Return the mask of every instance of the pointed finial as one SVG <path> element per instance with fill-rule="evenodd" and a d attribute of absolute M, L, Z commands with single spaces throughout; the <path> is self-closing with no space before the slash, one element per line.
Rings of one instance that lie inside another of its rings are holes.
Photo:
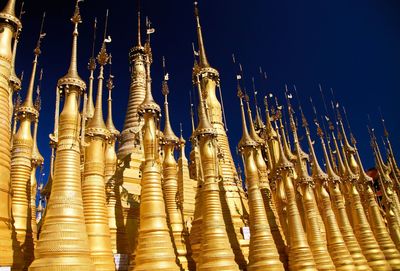
<path fill-rule="evenodd" d="M 25 101 L 23 105 L 22 106 L 21 110 L 24 110 L 28 108 L 34 108 L 33 101 L 33 96 L 34 88 L 38 58 L 41 53 L 41 45 L 42 39 L 47 35 L 43 31 L 45 17 L 45 13 L 43 13 L 39 35 L 38 41 L 36 46 L 34 50 L 34 58 L 31 76 L 30 79 L 27 92 Z"/>
<path fill-rule="evenodd" d="M 383 116 L 382 112 L 380 107 L 378 108 L 380 115 L 382 124 L 384 131 L 384 136 L 387 138 L 389 138 L 389 133 L 386 126 L 384 117 Z"/>
<path fill-rule="evenodd" d="M 197 31 L 198 42 L 199 50 L 199 57 L 200 63 L 198 64 L 202 67 L 209 67 L 210 65 L 207 58 L 206 54 L 205 49 L 203 38 L 202 30 L 201 28 L 199 15 L 198 2 L 196 1 L 194 1 L 194 12 L 196 21 Z"/>
<path fill-rule="evenodd" d="M 165 57 L 163 57 L 162 60 L 164 77 L 162 85 L 162 92 L 165 98 L 164 106 L 165 108 L 165 125 L 163 133 L 165 142 L 170 143 L 177 144 L 179 140 L 173 131 L 170 122 L 169 109 L 168 100 L 169 90 L 168 85 L 169 75 L 166 71 L 166 66 Z"/>
<path fill-rule="evenodd" d="M 91 56 L 89 60 L 88 68 L 90 71 L 94 71 L 96 68 L 95 51 L 96 38 L 97 26 L 97 17 L 95 17 L 93 27 L 93 34 L 92 45 L 92 49 Z"/>
<path fill-rule="evenodd" d="M 237 86 L 238 90 L 237 91 L 237 95 L 239 98 L 240 102 L 240 106 L 242 123 L 242 136 L 239 142 L 238 147 L 239 151 L 241 152 L 247 147 L 253 147 L 257 146 L 257 143 L 251 138 L 249 133 L 247 127 L 246 119 L 244 110 L 243 99 L 244 99 L 248 100 L 248 96 L 242 90 L 240 84 L 240 80 L 238 77 L 237 82 Z"/>
<path fill-rule="evenodd" d="M 109 77 L 107 81 L 108 97 L 108 113 L 106 122 L 106 126 L 109 131 L 115 136 L 118 136 L 120 132 L 116 129 L 114 123 L 113 124 L 112 109 L 112 91 L 114 88 L 114 76 L 112 73 L 112 56 L 110 53 L 109 58 Z"/>
<path fill-rule="evenodd" d="M 41 88 L 43 77 L 43 67 L 40 71 L 39 82 L 37 86 L 36 92 L 36 96 L 34 104 L 35 109 L 39 112 L 41 109 Z"/>
<path fill-rule="evenodd" d="M 20 21 L 16 16 L 15 8 L 16 4 L 16 0 L 8 0 L 8 1 L 3 9 L 0 13 L 0 19 L 2 19 L 6 21 L 7 22 L 11 22 L 17 30 L 22 28 L 22 25 Z"/>
<path fill-rule="evenodd" d="M 77 66 L 77 57 L 78 35 L 78 25 L 82 22 L 80 12 L 79 3 L 84 1 L 82 0 L 76 0 L 75 9 L 74 13 L 71 19 L 72 24 L 73 22 L 74 28 L 73 35 L 72 48 L 70 64 L 67 74 L 58 81 L 58 85 L 60 88 L 70 86 L 76 86 L 82 90 L 86 89 L 86 84 L 81 78 L 78 73 Z"/>
<path fill-rule="evenodd" d="M 141 9 L 140 0 L 137 0 L 137 21 L 138 23 L 137 28 L 138 26 L 137 33 L 137 46 L 139 47 L 143 46 L 141 44 Z"/>
<path fill-rule="evenodd" d="M 106 126 L 104 122 L 103 113 L 102 103 L 103 91 L 104 71 L 104 67 L 109 61 L 109 56 L 107 52 L 106 44 L 111 42 L 111 37 L 107 36 L 108 18 L 109 14 L 109 10 L 107 8 L 106 14 L 103 41 L 101 49 L 97 57 L 97 61 L 100 66 L 100 72 L 98 78 L 98 85 L 96 101 L 95 108 L 93 116 L 88 123 L 87 127 L 88 127 L 87 131 L 89 135 L 94 132 L 100 133 L 101 135 L 108 136 L 109 131 L 108 131 Z"/>
<path fill-rule="evenodd" d="M 254 96 L 254 100 L 256 113 L 256 117 L 255 124 L 257 127 L 257 129 L 260 129 L 264 127 L 264 124 L 260 115 L 257 98 L 258 91 L 256 89 L 255 83 L 255 79 L 256 78 L 252 77 L 252 84 Z M 261 67 L 260 68 L 261 70 Z"/>

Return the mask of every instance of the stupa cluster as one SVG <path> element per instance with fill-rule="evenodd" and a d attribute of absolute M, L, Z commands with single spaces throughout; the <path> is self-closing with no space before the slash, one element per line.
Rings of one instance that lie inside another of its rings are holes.
<path fill-rule="evenodd" d="M 40 82 L 35 82 L 41 51 L 41 42 L 45 35 L 41 30 L 34 53 L 32 70 L 24 101 L 20 98 L 21 81 L 15 73 L 15 63 L 22 24 L 15 11 L 16 0 L 8 0 L 0 15 L 0 270 L 69 270 L 133 270 L 138 271 L 171 270 L 247 270 L 251 271 L 280 270 L 400 270 L 400 182 L 400 173 L 386 129 L 387 160 L 382 155 L 372 129 L 371 138 L 382 197 L 377 197 L 373 180 L 364 170 L 353 134 L 347 137 L 340 108 L 335 105 L 326 130 L 315 109 L 314 125 L 309 125 L 300 106 L 299 115 L 302 125 L 298 124 L 292 103 L 292 93 L 285 91 L 289 128 L 284 125 L 282 105 L 270 106 L 265 96 L 265 119 L 256 101 L 254 115 L 242 81 L 243 73 L 241 67 L 236 78 L 243 132 L 238 148 L 243 161 L 245 178 L 243 183 L 241 169 L 235 166 L 225 128 L 223 109 L 216 93 L 220 86 L 219 72 L 211 66 L 207 58 L 197 4 L 195 2 L 195 16 L 198 44 L 192 76 L 193 85 L 198 92 L 198 124 L 194 120 L 194 108 L 192 104 L 192 129 L 190 157 L 185 156 L 185 139 L 176 135 L 170 123 L 168 76 L 165 59 L 162 92 L 164 96 L 164 129 L 160 130 L 162 108 L 153 100 L 151 70 L 153 58 L 150 41 L 151 27 L 147 28 L 148 40 L 142 44 L 139 11 L 137 45 L 130 50 L 130 85 L 128 105 L 124 126 L 121 133 L 115 127 L 112 116 L 112 94 L 114 77 L 111 73 L 111 55 L 107 50 L 107 27 L 97 57 L 94 50 L 89 62 L 88 92 L 86 81 L 79 76 L 78 42 L 79 26 L 82 20 L 77 0 L 71 21 L 73 26 L 70 65 L 66 74 L 58 80 L 56 91 L 54 130 L 50 137 L 51 155 L 49 179 L 44 187 L 37 184 L 36 171 L 44 162 L 37 145 L 40 104 Z M 298 129 L 304 129 L 309 154 L 302 150 Z M 317 157 L 312 137 L 322 148 L 324 168 Z M 103 119 L 103 93 L 108 89 L 107 120 Z M 95 76 L 97 74 L 97 92 L 94 100 Z M 36 203 L 38 185 L 41 199 Z"/>

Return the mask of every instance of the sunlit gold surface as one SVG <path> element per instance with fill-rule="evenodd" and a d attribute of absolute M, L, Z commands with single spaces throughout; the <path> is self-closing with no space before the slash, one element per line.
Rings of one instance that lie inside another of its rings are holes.
<path fill-rule="evenodd" d="M 239 143 L 239 149 L 242 154 L 244 162 L 246 179 L 248 190 L 250 213 L 250 230 L 251 234 L 250 239 L 248 271 L 265 270 L 284 270 L 284 266 L 280 260 L 279 254 L 270 230 L 262 198 L 261 192 L 259 188 L 259 175 L 257 165 L 255 159 L 255 154 L 259 148 L 258 143 L 251 138 L 248 132 L 244 111 L 242 99 L 243 92 L 239 91 L 243 132 L 242 137 Z"/>
<path fill-rule="evenodd" d="M 167 217 L 161 182 L 161 173 L 162 169 L 158 152 L 159 139 L 156 135 L 156 123 L 158 120 L 160 112 L 160 108 L 154 101 L 151 92 L 150 66 L 151 62 L 150 57 L 151 52 L 147 52 L 146 58 L 146 68 L 147 86 L 145 99 L 139 108 L 141 116 L 144 118 L 143 137 L 145 160 L 142 165 L 142 170 L 143 174 L 142 183 L 140 209 L 140 222 L 137 241 L 135 264 L 134 271 L 144 270 L 180 270 L 176 262 L 176 257 L 167 222 Z"/>
<path fill-rule="evenodd" d="M 302 115 L 303 120 L 303 124 L 306 128 L 306 134 L 312 160 L 312 176 L 315 183 L 315 192 L 317 201 L 326 230 L 326 235 L 327 247 L 333 262 L 335 264 L 336 270 L 355 270 L 355 266 L 342 236 L 333 210 L 329 193 L 327 189 L 329 178 L 327 174 L 323 172 L 320 166 L 315 153 L 308 126 L 304 115 Z"/>
<path fill-rule="evenodd" d="M 0 202 L 3 202 L 0 205 L 0 252 L 0 266 L 13 266 L 13 256 L 22 257 L 18 253 L 18 249 L 16 246 L 15 233 L 13 233 L 13 227 L 11 217 L 10 173 L 11 162 L 10 143 L 11 132 L 10 127 L 10 97 L 9 78 L 11 74 L 11 69 L 12 51 L 11 49 L 13 36 L 18 27 L 22 25 L 15 16 L 15 0 L 9 0 L 5 8 L 0 14 L 0 25 L 3 30 L 0 34 L 0 122 L 0 151 L 2 154 L 0 157 Z"/>
<path fill-rule="evenodd" d="M 248 252 L 248 242 L 244 240 L 240 229 L 246 224 L 245 218 L 248 211 L 247 201 L 243 192 L 240 188 L 235 185 L 235 181 L 238 177 L 232 156 L 227 135 L 225 129 L 222 116 L 222 109 L 221 104 L 216 95 L 216 87 L 220 87 L 219 76 L 218 71 L 210 66 L 207 58 L 201 25 L 200 26 L 199 10 L 195 2 L 195 14 L 198 44 L 199 48 L 199 61 L 198 65 L 194 67 L 193 72 L 194 83 L 196 80 L 196 76 L 199 76 L 201 91 L 206 103 L 206 112 L 212 126 L 215 130 L 218 158 L 218 162 L 219 174 L 222 178 L 220 193 L 221 205 L 229 239 L 235 254 L 235 259 L 241 269 L 246 267 Z"/>
<path fill-rule="evenodd" d="M 112 270 L 115 268 L 112 254 L 111 241 L 108 218 L 108 211 L 106 207 L 106 201 L 104 176 L 105 170 L 105 154 L 106 142 L 110 135 L 110 131 L 106 128 L 103 117 L 102 102 L 102 98 L 104 74 L 104 67 L 108 61 L 109 56 L 106 51 L 104 42 L 102 48 L 97 58 L 100 68 L 95 109 L 93 116 L 88 123 L 86 130 L 87 145 L 85 149 L 84 177 L 82 181 L 82 194 L 84 209 L 85 220 L 89 242 L 92 261 L 95 266 L 96 270 Z"/>
<path fill-rule="evenodd" d="M 75 11 L 72 21 L 74 25 L 73 39 L 71 61 L 70 67 L 67 74 L 57 82 L 65 97 L 64 106 L 59 119 L 59 132 L 54 170 L 54 178 L 52 182 L 51 195 L 46 210 L 46 215 L 44 223 L 42 227 L 35 254 L 35 259 L 28 270 L 60 270 L 64 269 L 73 270 L 95 270 L 91 260 L 89 246 L 84 217 L 81 187 L 80 156 L 80 150 L 78 137 L 79 133 L 77 129 L 79 121 L 79 111 L 78 98 L 85 88 L 85 84 L 80 78 L 77 71 L 77 50 L 78 24 L 80 21 L 79 9 L 77 5 Z"/>

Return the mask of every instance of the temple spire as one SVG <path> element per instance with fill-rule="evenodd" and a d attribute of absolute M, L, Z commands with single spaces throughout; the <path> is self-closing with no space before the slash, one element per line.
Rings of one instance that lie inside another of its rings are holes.
<path fill-rule="evenodd" d="M 384 131 L 384 136 L 386 140 L 387 146 L 387 151 L 389 160 L 392 164 L 393 167 L 395 171 L 394 174 L 399 174 L 399 170 L 397 162 L 395 158 L 395 157 L 391 143 L 389 136 L 389 133 L 387 129 L 383 115 L 380 109 L 379 109 L 381 117 L 381 120 Z"/>
<path fill-rule="evenodd" d="M 22 106 L 24 108 L 28 107 L 30 108 L 34 108 L 33 101 L 33 96 L 34 88 L 36 73 L 37 68 L 38 58 L 41 53 L 41 48 L 40 50 L 42 38 L 43 39 L 47 33 L 43 33 L 43 29 L 45 17 L 45 13 L 43 13 L 43 14 L 40 31 L 39 36 L 39 40 L 38 38 L 37 44 L 34 50 L 34 58 L 32 71 L 30 79 L 26 96 L 25 100 Z"/>
<path fill-rule="evenodd" d="M 240 140 L 238 145 L 239 149 L 243 148 L 247 146 L 256 146 L 257 144 L 251 137 L 248 130 L 246 120 L 245 113 L 244 109 L 243 98 L 245 98 L 245 95 L 241 89 L 239 80 L 237 80 L 237 89 L 238 87 L 237 94 L 238 96 L 240 101 L 240 105 L 242 121 L 242 136 Z"/>
<path fill-rule="evenodd" d="M 140 4 L 140 0 L 138 0 L 137 15 L 137 21 L 138 23 L 137 28 L 138 26 L 137 31 L 137 46 L 140 47 L 142 46 L 141 41 L 141 17 Z"/>
<path fill-rule="evenodd" d="M 302 124 L 306 132 L 307 141 L 309 146 L 309 151 L 311 155 L 312 163 L 312 172 L 313 176 L 326 176 L 321 167 L 316 156 L 315 150 L 311 139 L 309 126 L 301 105 L 299 105 L 299 108 L 302 120 Z M 297 100 L 300 102 L 299 98 L 297 96 Z M 297 89 L 296 91 L 296 96 L 297 94 Z"/>
<path fill-rule="evenodd" d="M 98 78 L 98 85 L 96 101 L 94 114 L 92 119 L 88 122 L 88 128 L 96 128 L 107 129 L 104 122 L 102 105 L 104 73 L 104 67 L 109 61 L 109 56 L 106 49 L 106 44 L 111 42 L 111 37 L 107 38 L 108 16 L 109 12 L 107 9 L 106 16 L 104 34 L 102 46 L 100 51 L 97 57 L 98 64 L 100 65 L 100 72 Z"/>
<path fill-rule="evenodd" d="M 256 90 L 255 83 L 255 79 L 256 78 L 252 77 L 252 82 L 254 97 L 254 102 L 256 114 L 255 124 L 257 127 L 257 129 L 260 129 L 264 127 L 264 123 L 263 122 L 260 114 L 259 109 L 257 98 L 258 91 Z"/>
<path fill-rule="evenodd" d="M 88 96 L 86 117 L 89 119 L 93 117 L 94 111 L 93 92 L 94 72 L 96 68 L 95 48 L 96 40 L 97 22 L 97 18 L 94 19 L 93 32 L 92 49 L 91 56 L 89 60 L 88 66 L 89 72 L 90 70 L 89 83 Z"/>
<path fill-rule="evenodd" d="M 82 23 L 79 6 L 79 3 L 84 0 L 76 0 L 74 15 L 72 16 L 71 21 L 73 23 L 74 27 L 72 45 L 70 64 L 67 74 L 58 81 L 58 87 L 64 86 L 71 85 L 80 87 L 82 89 L 86 89 L 86 84 L 81 78 L 78 73 L 77 66 L 77 57 L 78 35 L 79 35 L 78 28 L 78 24 Z"/>
<path fill-rule="evenodd" d="M 16 4 L 16 0 L 8 0 L 8 1 L 5 6 L 3 10 L 2 9 L 2 13 L 4 13 L 10 15 L 14 17 L 16 16 L 15 8 Z"/>
<path fill-rule="evenodd" d="M 169 90 L 168 85 L 169 75 L 166 71 L 165 57 L 163 57 L 162 62 L 163 63 L 164 79 L 162 83 L 162 94 L 164 95 L 165 99 L 164 103 L 165 109 L 165 125 L 163 133 L 164 135 L 164 140 L 169 141 L 178 142 L 179 140 L 178 138 L 173 131 L 170 122 L 169 110 L 168 101 Z"/>
<path fill-rule="evenodd" d="M 110 64 L 109 73 L 109 79 L 107 80 L 108 98 L 107 103 L 108 101 L 108 110 L 106 124 L 107 129 L 114 135 L 116 136 L 119 135 L 119 131 L 116 129 L 113 121 L 112 106 L 112 91 L 115 86 L 114 85 L 114 80 L 113 82 L 114 76 L 112 73 L 111 67 L 112 65 L 112 57 L 110 53 L 109 60 L 109 66 Z"/>
<path fill-rule="evenodd" d="M 206 54 L 205 49 L 203 38 L 202 30 L 201 28 L 199 14 L 198 3 L 196 0 L 194 3 L 194 12 L 196 20 L 197 33 L 199 50 L 199 63 L 200 67 L 209 67 L 210 65 L 207 58 Z"/>

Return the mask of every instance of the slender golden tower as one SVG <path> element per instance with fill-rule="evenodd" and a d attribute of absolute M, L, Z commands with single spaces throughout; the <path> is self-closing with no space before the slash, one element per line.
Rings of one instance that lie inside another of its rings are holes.
<path fill-rule="evenodd" d="M 238 145 L 239 150 L 242 155 L 244 161 L 246 180 L 248 189 L 248 193 L 250 213 L 250 231 L 249 262 L 247 267 L 249 271 L 264 270 L 284 270 L 284 267 L 279 258 L 279 254 L 272 236 L 264 206 L 262 196 L 259 187 L 259 171 L 255 159 L 255 155 L 259 148 L 258 143 L 251 138 L 247 129 L 246 119 L 244 111 L 243 100 L 244 95 L 239 86 L 238 87 L 238 95 L 240 100 L 240 104 L 242 120 L 242 137 Z"/>
<path fill-rule="evenodd" d="M 204 93 L 204 99 L 206 103 L 206 108 L 210 123 L 215 130 L 217 138 L 216 143 L 216 147 L 218 154 L 218 165 L 222 179 L 221 186 L 221 201 L 223 213 L 229 239 L 235 254 L 235 259 L 241 269 L 245 269 L 248 250 L 248 241 L 243 239 L 242 228 L 245 224 L 244 214 L 248 213 L 247 200 L 246 202 L 244 191 L 237 186 L 235 180 L 238 179 L 235 166 L 230 149 L 229 143 L 224 124 L 222 107 L 216 95 L 216 87 L 220 88 L 219 72 L 209 64 L 206 54 L 199 14 L 197 3 L 195 1 L 195 14 L 199 53 L 199 61 L 193 70 L 193 80 L 195 83 L 198 75 L 200 81 L 202 93 Z"/>
<path fill-rule="evenodd" d="M 269 156 L 267 157 L 268 159 L 269 170 L 272 171 L 274 166 L 278 163 L 279 159 L 279 146 L 277 138 L 277 133 L 273 127 L 272 125 L 272 121 L 268 104 L 268 98 L 269 97 L 265 96 L 264 100 L 266 119 L 265 130 L 263 134 L 260 135 L 266 140 L 268 147 L 268 152 Z"/>
<path fill-rule="evenodd" d="M 295 196 L 294 177 L 294 166 L 285 156 L 279 133 L 278 132 L 277 137 L 279 145 L 279 159 L 276 165 L 275 165 L 271 180 L 277 188 L 278 194 L 277 196 L 278 210 L 280 216 L 286 215 L 280 220 L 286 223 L 284 227 L 287 229 L 286 235 L 286 239 L 288 243 L 288 261 L 289 270 L 317 270 L 312 253 L 305 234 L 300 215 L 296 202 Z M 276 117 L 280 118 L 280 114 L 278 111 Z M 278 129 L 277 125 L 275 120 L 275 129 Z"/>
<path fill-rule="evenodd" d="M 262 149 L 267 149 L 265 141 L 258 136 L 256 132 L 249 103 L 249 99 L 246 94 L 245 97 L 249 122 L 250 131 L 249 132 L 250 137 L 258 144 L 255 150 L 254 158 L 258 171 L 259 180 L 258 185 L 262 195 L 269 226 L 277 249 L 280 257 L 280 261 L 287 267 L 287 260 L 286 245 L 283 232 L 279 222 L 278 214 L 275 205 L 274 201 L 272 197 L 272 192 L 268 178 L 268 173 L 266 164 L 262 153 Z M 257 125 L 261 125 L 260 123 Z"/>
<path fill-rule="evenodd" d="M 164 148 L 163 173 L 163 185 L 164 197 L 166 206 L 168 222 L 172 236 L 174 246 L 180 265 L 183 270 L 188 270 L 187 252 L 184 237 L 184 229 L 182 213 L 178 205 L 177 199 L 178 197 L 178 178 L 177 165 L 174 154 L 179 142 L 179 138 L 174 133 L 170 123 L 170 118 L 168 102 L 168 97 L 169 91 L 168 84 L 169 76 L 165 70 L 165 60 L 163 57 L 164 79 L 162 85 L 162 92 L 165 98 L 164 104 L 165 112 L 165 122 L 162 140 L 163 150 Z"/>
<path fill-rule="evenodd" d="M 31 158 L 32 164 L 32 169 L 30 179 L 30 183 L 31 195 L 30 204 L 29 208 L 31 213 L 30 220 L 31 218 L 32 235 L 35 248 L 37 244 L 38 230 L 36 218 L 36 207 L 37 191 L 41 188 L 38 186 L 37 177 L 36 179 L 37 168 L 42 168 L 44 163 L 44 159 L 40 152 L 38 148 L 37 140 L 38 126 L 39 122 L 39 118 L 34 120 L 33 136 L 32 159 Z M 40 74 L 39 80 L 39 84 L 37 85 L 35 102 L 34 103 L 35 108 L 39 113 L 41 109 L 41 83 L 43 76 L 43 69 L 41 69 Z"/>
<path fill-rule="evenodd" d="M 129 53 L 131 80 L 127 111 L 123 130 L 121 134 L 121 143 L 118 150 L 118 159 L 124 159 L 129 153 L 132 156 L 137 156 L 140 158 L 134 158 L 140 160 L 139 165 L 143 156 L 143 151 L 141 148 L 141 134 L 140 132 L 144 122 L 139 117 L 138 112 L 138 108 L 144 100 L 146 93 L 146 72 L 145 67 L 146 63 L 146 54 L 145 49 L 142 45 L 141 40 L 141 26 L 140 10 L 138 10 L 138 28 L 137 45 L 132 48 Z"/>
<path fill-rule="evenodd" d="M 32 157 L 31 162 L 32 160 L 32 169 L 30 179 L 31 196 L 30 205 L 31 217 L 32 236 L 35 247 L 37 245 L 37 241 L 38 229 L 36 219 L 36 200 L 38 188 L 38 184 L 36 176 L 37 170 L 38 168 L 43 166 L 44 162 L 44 159 L 40 152 L 38 148 L 37 140 L 37 136 L 39 120 L 37 118 L 34 123 L 33 138 Z M 40 110 L 40 96 L 37 97 L 35 106 L 38 111 Z"/>
<path fill-rule="evenodd" d="M 312 177 L 315 183 L 315 192 L 319 208 L 325 225 L 327 238 L 327 246 L 333 262 L 335 264 L 336 270 L 356 270 L 354 263 L 353 265 L 353 260 L 345 243 L 339 228 L 334 211 L 331 204 L 331 199 L 327 189 L 329 180 L 328 176 L 321 168 L 318 161 L 310 135 L 308 124 L 301 107 L 300 108 L 303 126 L 305 129 L 309 150 L 312 161 Z M 318 127 L 318 133 L 322 133 L 322 130 Z"/>
<path fill-rule="evenodd" d="M 340 186 L 341 178 L 336 174 L 331 165 L 330 158 L 328 155 L 327 149 L 324 141 L 323 134 L 319 126 L 318 127 L 318 134 L 320 138 L 321 143 L 324 155 L 326 170 L 328 177 L 328 190 L 330 194 L 332 205 L 332 207 L 335 212 L 337 222 L 343 238 L 346 244 L 347 248 L 350 253 L 352 258 L 355 265 L 355 270 L 371 270 L 363 254 L 355 236 L 346 212 L 343 196 Z"/>
<path fill-rule="evenodd" d="M 220 189 L 218 183 L 218 163 L 216 155 L 217 154 L 215 138 L 217 137 L 215 129 L 212 126 L 206 114 L 205 101 L 201 90 L 200 79 L 198 75 L 196 82 L 198 89 L 200 102 L 199 123 L 195 133 L 199 143 L 199 149 L 203 179 L 201 206 L 195 206 L 202 208 L 201 245 L 199 255 L 196 261 L 198 271 L 209 271 L 218 269 L 223 270 L 240 270 L 234 259 L 234 254 L 231 247 L 226 229 L 222 211 L 220 195 Z"/>
<path fill-rule="evenodd" d="M 383 165 L 383 161 L 379 159 L 380 155 L 378 154 L 380 151 L 374 133 L 371 133 L 371 144 L 374 154 L 376 165 L 379 175 L 378 180 L 379 178 L 382 193 L 384 198 L 382 199 L 385 210 L 386 218 L 390 234 L 393 241 L 398 250 L 400 246 L 400 242 L 399 213 L 398 208 L 396 202 L 399 199 L 396 199 L 397 194 L 393 189 L 393 183 L 389 175 L 385 170 Z M 394 173 L 393 175 L 394 179 L 396 176 Z"/>
<path fill-rule="evenodd" d="M 351 204 L 351 213 L 353 225 L 353 229 L 363 253 L 369 264 L 372 270 L 389 270 L 391 269 L 386 260 L 375 238 L 367 219 L 361 200 L 359 192 L 357 188 L 358 178 L 352 171 L 349 165 L 346 155 L 345 150 L 342 145 L 342 155 L 344 167 L 343 178 L 343 183 L 347 191 L 349 204 Z"/>
<path fill-rule="evenodd" d="M 359 176 L 358 183 L 362 186 L 363 190 L 362 192 L 366 198 L 368 209 L 368 213 L 370 217 L 370 225 L 373 232 L 375 236 L 376 240 L 379 245 L 381 250 L 385 256 L 386 260 L 392 268 L 394 270 L 400 270 L 400 255 L 393 242 L 388 232 L 380 212 L 373 189 L 373 182 L 372 178 L 368 176 L 365 172 L 357 149 L 353 143 L 356 156 L 356 160 L 358 165 L 359 171 Z M 383 186 L 382 189 L 386 189 Z M 355 140 L 352 141 L 355 143 Z"/>
<path fill-rule="evenodd" d="M 190 236 L 189 234 L 191 230 L 194 217 L 195 201 L 196 197 L 197 185 L 197 181 L 191 178 L 189 172 L 189 167 L 185 152 L 185 145 L 186 141 L 183 137 L 182 124 L 181 127 L 181 134 L 179 140 L 179 147 L 178 170 L 178 202 L 180 209 L 182 213 L 184 230 L 183 237 L 185 241 L 187 253 L 188 265 L 189 270 L 195 269 L 195 263 L 192 257 L 192 251 L 190 241 Z"/>
<path fill-rule="evenodd" d="M 22 82 L 20 81 L 22 81 L 16 74 L 15 68 L 17 52 L 19 42 L 22 30 L 21 28 L 18 28 L 14 34 L 14 39 L 12 49 L 11 73 L 10 78 L 10 118 L 12 118 L 14 112 L 13 103 L 13 99 L 14 93 L 15 93 L 21 90 Z M 23 6 L 24 8 L 24 2 L 22 2 L 21 9 L 19 17 L 20 22 L 21 21 L 23 13 L 24 13 Z"/>
<path fill-rule="evenodd" d="M 32 129 L 32 122 L 35 122 L 39 114 L 34 105 L 33 96 L 38 59 L 41 52 L 41 41 L 44 34 L 42 33 L 43 27 L 43 20 L 42 22 L 39 38 L 36 46 L 34 50 L 34 57 L 32 71 L 28 88 L 25 100 L 21 106 L 19 106 L 16 115 L 20 123 L 17 131 L 13 138 L 13 142 L 11 158 L 11 184 L 13 191 L 12 206 L 12 210 L 17 241 L 23 254 L 23 259 L 17 258 L 15 262 L 14 268 L 24 267 L 24 269 L 28 267 L 34 258 L 34 249 L 31 220 L 31 212 L 30 208 L 31 198 L 31 186 L 30 182 L 32 170 L 32 152 L 33 148 Z"/>
<path fill-rule="evenodd" d="M 294 120 L 292 107 L 288 98 L 288 109 L 290 121 L 290 125 L 292 130 L 297 157 L 297 161 L 296 163 L 298 175 L 296 183 L 299 187 L 304 210 L 304 219 L 306 227 L 306 232 L 309 244 L 318 270 L 333 270 L 335 267 L 326 246 L 326 241 L 322 235 L 320 225 L 318 218 L 319 214 L 314 194 L 313 185 L 314 179 L 307 173 L 306 163 L 303 157 L 297 132 L 297 128 Z M 287 92 L 286 95 L 290 95 Z"/>
<path fill-rule="evenodd" d="M 28 270 L 70 270 L 74 271 L 87 270 L 94 270 L 90 255 L 89 246 L 84 217 L 81 189 L 80 152 L 79 132 L 77 128 L 79 124 L 79 108 L 78 99 L 86 87 L 84 81 L 79 77 L 77 69 L 77 58 L 78 24 L 82 21 L 77 0 L 74 14 L 71 20 L 74 26 L 72 48 L 71 61 L 68 73 L 58 81 L 58 91 L 65 95 L 64 107 L 59 118 L 59 133 L 57 139 L 57 150 L 50 198 L 46 210 L 46 215 L 35 252 L 35 259 Z"/>
<path fill-rule="evenodd" d="M 186 158 L 185 149 L 186 142 L 183 137 L 183 133 L 181 128 L 181 134 L 179 140 L 179 147 L 178 170 L 178 188 L 179 202 L 181 206 L 183 217 L 184 224 L 189 231 L 194 217 L 195 197 L 197 186 L 196 181 L 190 177 L 189 170 L 188 159 Z"/>
<path fill-rule="evenodd" d="M 195 200 L 195 206 L 192 225 L 189 237 L 193 260 L 198 263 L 200 259 L 200 254 L 202 235 L 202 227 L 203 219 L 202 208 L 203 179 L 203 175 L 201 165 L 199 149 L 199 142 L 195 136 L 195 132 L 193 114 L 193 106 L 191 106 L 192 120 L 192 137 L 190 138 L 192 147 L 190 154 L 190 172 L 191 178 L 197 180 Z"/>
<path fill-rule="evenodd" d="M 108 11 L 107 11 L 103 44 L 97 57 L 97 61 L 100 67 L 99 70 L 97 94 L 94 114 L 88 123 L 86 130 L 87 145 L 85 151 L 84 178 L 82 182 L 82 194 L 86 227 L 89 240 L 90 249 L 92 260 L 95 266 L 96 270 L 115 270 L 112 253 L 110 232 L 108 224 L 108 211 L 106 207 L 105 182 L 104 183 L 105 174 L 105 152 L 106 142 L 110 136 L 110 132 L 104 123 L 102 105 L 104 74 L 104 68 L 109 60 L 109 56 L 106 50 L 106 36 L 108 16 Z"/>
<path fill-rule="evenodd" d="M 111 237 L 111 244 L 113 253 L 127 255 L 123 257 L 129 257 L 129 245 L 126 234 L 120 190 L 120 184 L 115 175 L 117 167 L 117 159 L 115 147 L 116 141 L 119 135 L 119 131 L 115 127 L 113 120 L 112 107 L 112 91 L 114 87 L 114 77 L 111 72 L 111 53 L 110 55 L 110 74 L 107 82 L 108 94 L 108 113 L 106 122 L 106 126 L 111 134 L 106 144 L 105 157 L 105 180 L 107 201 L 109 225 Z M 119 265 L 119 270 L 127 270 L 129 262 L 129 259 L 126 266 Z"/>
<path fill-rule="evenodd" d="M 142 130 L 143 124 L 143 118 L 139 118 L 138 108 L 145 98 L 146 88 L 146 72 L 145 67 L 146 55 L 145 48 L 141 45 L 140 8 L 138 11 L 138 23 L 137 44 L 129 52 L 130 78 L 130 85 L 128 102 L 124 125 L 119 140 L 117 155 L 118 159 L 121 161 L 118 170 L 118 182 L 122 184 L 124 189 L 128 193 L 123 193 L 122 202 L 126 228 L 131 253 L 134 253 L 137 242 L 137 235 L 139 220 L 141 182 L 143 174 L 141 167 L 144 157 L 144 151 Z"/>
<path fill-rule="evenodd" d="M 11 130 L 10 123 L 12 111 L 10 107 L 10 82 L 12 55 L 12 40 L 16 32 L 23 27 L 15 14 L 15 6 L 16 0 L 9 0 L 4 8 L 0 13 L 0 23 L 3 30 L 0 34 L 0 42 L 2 45 L 2 49 L 0 53 L 0 116 L 0 152 L 3 154 L 0 158 L 0 202 L 3 202 L 0 206 L 0 237 L 0 251 L 3 251 L 0 255 L 0 266 L 8 267 L 13 265 L 13 257 L 14 253 L 18 257 L 18 251 L 15 241 L 11 216 L 10 174 L 11 162 L 11 144 L 10 140 L 11 136 Z"/>
<path fill-rule="evenodd" d="M 167 217 L 161 182 L 161 166 L 158 147 L 159 147 L 159 138 L 157 135 L 157 125 L 160 115 L 160 108 L 153 99 L 151 89 L 150 67 L 152 60 L 150 44 L 148 40 L 146 44 L 145 58 L 147 83 L 146 86 L 146 95 L 142 104 L 138 108 L 139 115 L 144 119 L 143 138 L 145 160 L 142 165 L 142 185 L 140 203 L 140 223 L 138 232 L 134 271 L 161 270 L 180 270 L 176 262 L 176 258 L 167 222 Z"/>

